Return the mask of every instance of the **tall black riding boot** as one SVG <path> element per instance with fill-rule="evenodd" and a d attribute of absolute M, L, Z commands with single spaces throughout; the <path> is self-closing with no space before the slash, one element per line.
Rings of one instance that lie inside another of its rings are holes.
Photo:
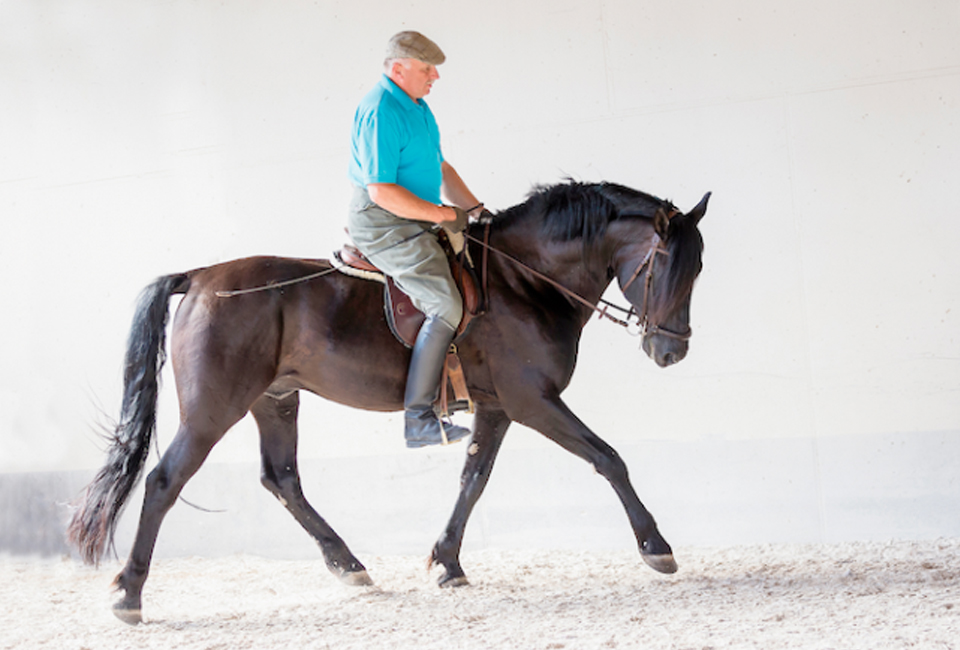
<path fill-rule="evenodd" d="M 444 320 L 430 316 L 422 325 L 415 343 L 408 372 L 404 401 L 405 411 L 405 435 L 407 447 L 415 448 L 429 445 L 450 443 L 470 435 L 470 429 L 453 425 L 444 425 L 439 421 L 433 406 L 439 394 L 442 369 L 451 342 L 456 332 Z"/>

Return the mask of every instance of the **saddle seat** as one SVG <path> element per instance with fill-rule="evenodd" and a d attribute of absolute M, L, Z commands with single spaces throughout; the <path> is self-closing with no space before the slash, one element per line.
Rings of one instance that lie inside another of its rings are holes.
<path fill-rule="evenodd" d="M 382 274 L 382 272 L 372 263 L 366 257 L 357 247 L 351 244 L 345 244 L 337 253 L 338 260 L 345 265 L 356 270 Z"/>
<path fill-rule="evenodd" d="M 421 325 L 425 319 L 425 315 L 414 307 L 410 298 L 395 284 L 393 280 L 378 268 L 353 244 L 346 244 L 334 255 L 342 265 L 369 275 L 364 276 L 385 283 L 385 310 L 389 326 L 397 338 L 409 348 L 413 347 Z M 480 289 L 474 269 L 465 250 L 459 254 L 455 252 L 444 230 L 438 232 L 438 238 L 449 260 L 451 273 L 463 299 L 464 315 L 457 331 L 458 338 L 464 334 L 471 320 L 482 313 L 483 309 Z"/>

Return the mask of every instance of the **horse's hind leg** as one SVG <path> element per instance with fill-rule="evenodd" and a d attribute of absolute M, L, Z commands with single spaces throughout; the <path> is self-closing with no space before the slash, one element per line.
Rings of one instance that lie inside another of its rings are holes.
<path fill-rule="evenodd" d="M 303 495 L 297 464 L 297 418 L 300 396 L 295 392 L 280 399 L 264 394 L 250 409 L 260 429 L 262 466 L 261 482 L 286 508 L 320 546 L 327 566 L 331 572 L 346 584 L 361 586 L 373 584 L 364 567 L 349 550 L 344 542 L 316 511 L 312 508 Z"/>
<path fill-rule="evenodd" d="M 141 595 L 148 573 L 158 533 L 163 519 L 175 502 L 185 484 L 198 470 L 216 442 L 220 440 L 228 427 L 216 431 L 201 433 L 182 423 L 176 436 L 159 463 L 149 474 L 145 483 L 144 501 L 136 537 L 127 562 L 120 574 L 115 578 L 115 585 L 123 594 L 121 600 L 114 605 L 114 614 L 126 623 L 135 624 L 141 622 Z"/>
<path fill-rule="evenodd" d="M 461 586 L 468 583 L 459 561 L 459 555 L 466 525 L 473 508 L 486 486 L 496 457 L 510 422 L 509 418 L 500 410 L 487 410 L 480 407 L 474 419 L 474 431 L 461 477 L 461 490 L 453 513 L 445 530 L 435 545 L 430 558 L 430 565 L 442 565 L 444 572 L 437 582 L 443 587 Z"/>

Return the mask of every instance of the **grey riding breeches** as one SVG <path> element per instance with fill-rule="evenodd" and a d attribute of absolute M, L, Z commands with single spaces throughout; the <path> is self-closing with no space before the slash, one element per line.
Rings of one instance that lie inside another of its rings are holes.
<path fill-rule="evenodd" d="M 348 233 L 355 244 L 366 257 L 387 275 L 393 278 L 399 288 L 409 295 L 415 307 L 429 317 L 439 317 L 454 329 L 458 327 L 463 314 L 462 298 L 450 272 L 448 260 L 431 228 L 435 224 L 401 218 L 373 203 L 366 189 L 356 186 L 348 214 Z"/>

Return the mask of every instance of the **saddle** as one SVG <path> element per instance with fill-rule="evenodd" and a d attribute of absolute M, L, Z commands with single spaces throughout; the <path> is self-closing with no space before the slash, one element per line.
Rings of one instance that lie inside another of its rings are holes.
<path fill-rule="evenodd" d="M 465 333 L 474 318 L 483 314 L 485 307 L 476 272 L 464 245 L 459 246 L 460 252 L 456 251 L 446 230 L 440 229 L 436 235 L 450 263 L 451 273 L 463 300 L 463 316 L 445 363 L 441 380 L 440 413 L 445 416 L 454 411 L 463 410 L 473 413 L 473 402 L 469 395 L 455 344 Z M 346 244 L 333 255 L 339 265 L 338 270 L 347 274 L 384 283 L 384 311 L 389 328 L 396 338 L 408 348 L 412 348 L 426 316 L 414 306 L 410 297 L 399 288 L 393 280 L 379 269 L 352 244 Z M 448 381 L 454 388 L 455 402 L 449 402 L 447 390 Z"/>

